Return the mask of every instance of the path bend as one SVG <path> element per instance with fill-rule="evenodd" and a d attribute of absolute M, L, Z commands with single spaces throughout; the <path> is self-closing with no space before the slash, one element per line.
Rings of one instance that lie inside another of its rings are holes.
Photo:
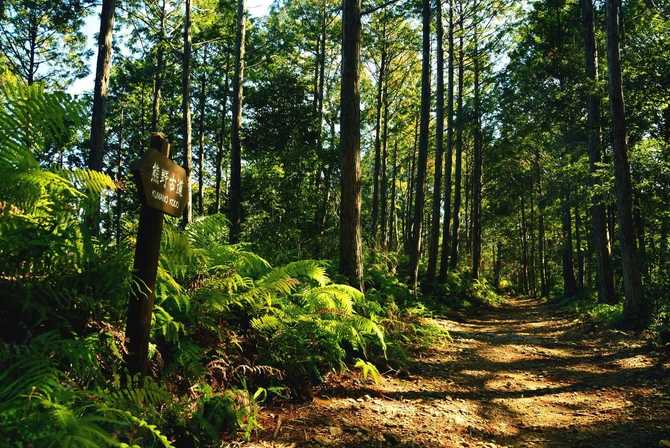
<path fill-rule="evenodd" d="M 450 331 L 453 341 L 444 343 L 412 361 L 407 378 L 386 377 L 381 385 L 372 386 L 347 375 L 331 378 L 312 403 L 267 410 L 264 416 L 266 430 L 248 447 L 516 447 L 659 447 L 662 440 L 670 439 L 670 361 L 654 352 L 650 345 L 615 331 L 588 334 L 577 320 L 539 301 L 530 299 L 509 299 L 497 309 L 477 312 L 476 316 L 434 320 Z"/>

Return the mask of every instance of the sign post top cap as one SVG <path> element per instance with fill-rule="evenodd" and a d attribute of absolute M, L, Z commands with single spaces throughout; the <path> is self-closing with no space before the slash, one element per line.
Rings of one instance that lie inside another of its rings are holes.
<path fill-rule="evenodd" d="M 166 157 L 170 157 L 170 145 L 167 139 L 166 135 L 160 132 L 153 132 L 150 137 L 150 148 L 156 150 Z"/>

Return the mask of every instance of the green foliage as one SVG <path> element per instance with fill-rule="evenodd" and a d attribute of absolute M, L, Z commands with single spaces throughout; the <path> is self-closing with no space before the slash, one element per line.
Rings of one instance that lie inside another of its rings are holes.
<path fill-rule="evenodd" d="M 121 447 L 125 442 L 140 443 L 144 446 L 153 446 L 157 444 L 166 448 L 172 447 L 170 441 L 153 425 L 137 414 L 127 410 L 130 402 L 139 409 L 146 404 L 145 398 L 151 396 L 150 389 L 130 389 L 115 393 L 101 390 L 84 389 L 76 382 L 75 368 L 72 372 L 62 369 L 68 364 L 60 364 L 55 355 L 63 345 L 69 345 L 69 341 L 51 337 L 48 341 L 44 340 L 28 347 L 0 346 L 4 368 L 0 376 L 0 437 L 4 440 L 10 440 L 21 446 L 101 447 L 106 446 Z M 94 348 L 80 346 L 80 357 L 94 359 L 96 353 Z M 118 435 L 127 434 L 129 438 Z"/>
<path fill-rule="evenodd" d="M 580 316 L 584 319 L 594 324 L 606 327 L 614 327 L 623 322 L 623 304 L 615 304 L 613 305 L 597 303 L 596 298 L 588 294 L 584 294 L 575 298 L 564 298 L 558 304 L 565 309 Z"/>
<path fill-rule="evenodd" d="M 382 378 L 378 370 L 375 365 L 367 361 L 361 359 L 357 359 L 354 365 L 354 368 L 358 369 L 363 379 L 366 380 L 369 378 L 376 384 L 381 384 Z"/>
<path fill-rule="evenodd" d="M 195 433 L 198 441 L 204 446 L 218 446 L 222 434 L 234 434 L 238 431 L 242 431 L 247 440 L 254 430 L 260 428 L 258 417 L 260 409 L 260 403 L 267 393 L 265 389 L 260 388 L 252 395 L 245 389 L 228 389 L 221 393 L 215 393 L 209 388 L 205 388 L 204 392 L 197 405 L 197 410 L 192 416 L 190 425 Z"/>
<path fill-rule="evenodd" d="M 473 279 L 467 271 L 452 271 L 447 273 L 447 279 L 445 283 L 441 285 L 436 296 L 438 301 L 444 296 L 447 306 L 458 308 L 468 308 L 474 304 L 481 305 L 494 306 L 500 303 L 502 298 L 498 293 L 485 278 Z"/>

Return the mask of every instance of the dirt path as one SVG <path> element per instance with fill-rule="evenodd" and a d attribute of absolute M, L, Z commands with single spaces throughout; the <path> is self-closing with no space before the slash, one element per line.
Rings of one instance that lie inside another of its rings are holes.
<path fill-rule="evenodd" d="M 670 439 L 670 363 L 667 356 L 663 362 L 646 346 L 619 332 L 588 335 L 571 318 L 535 301 L 515 299 L 494 310 L 462 322 L 438 320 L 452 334 L 453 342 L 447 342 L 414 361 L 406 378 L 387 376 L 380 386 L 365 385 L 350 375 L 331 378 L 312 403 L 267 410 L 264 415 L 265 431 L 246 447 L 307 447 L 311 446 L 358 447 L 660 447 L 663 439 Z"/>

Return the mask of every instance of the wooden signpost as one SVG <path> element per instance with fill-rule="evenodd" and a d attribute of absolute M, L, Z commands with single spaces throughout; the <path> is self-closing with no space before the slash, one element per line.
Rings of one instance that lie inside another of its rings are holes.
<path fill-rule="evenodd" d="M 142 201 L 133 270 L 134 283 L 131 289 L 127 314 L 126 333 L 127 352 L 126 362 L 130 372 L 146 374 L 148 370 L 148 355 L 149 335 L 155 295 L 155 286 L 156 280 L 164 212 L 174 216 L 181 216 L 187 200 L 188 179 L 184 169 L 169 159 L 170 145 L 163 134 L 153 133 L 150 140 L 150 148 L 139 163 L 133 167 L 139 194 Z"/>

